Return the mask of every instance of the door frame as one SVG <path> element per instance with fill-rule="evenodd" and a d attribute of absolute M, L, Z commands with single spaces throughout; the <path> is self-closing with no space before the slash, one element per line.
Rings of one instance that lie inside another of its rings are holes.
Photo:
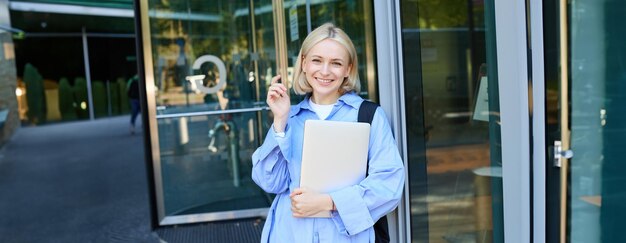
<path fill-rule="evenodd" d="M 530 80 L 528 63 L 527 20 L 526 1 L 499 1 L 495 0 L 497 58 L 500 100 L 501 130 L 503 173 L 504 227 L 505 242 L 531 242 L 531 173 L 531 157 L 530 138 L 531 134 L 530 123 L 531 111 L 529 105 Z"/>
<path fill-rule="evenodd" d="M 546 240 L 546 183 L 546 171 L 547 165 L 546 156 L 546 108 L 544 52 L 543 15 L 543 1 L 529 1 L 530 32 L 531 66 L 532 71 L 531 75 L 532 85 L 532 185 L 532 242 L 545 242 Z"/>
<path fill-rule="evenodd" d="M 526 1 L 495 1 L 497 59 L 499 88 L 500 98 L 501 136 L 503 168 L 504 232 L 505 242 L 531 242 L 531 205 L 533 199 L 545 200 L 545 196 L 531 195 L 531 168 L 538 155 L 536 154 L 531 158 L 531 111 L 529 105 L 530 80 L 528 63 L 527 22 Z M 393 1 L 374 1 L 375 21 L 380 105 L 387 114 L 403 159 L 407 162 L 406 116 L 405 111 L 403 76 L 404 70 L 402 58 L 402 33 L 400 17 L 400 0 Z M 405 192 L 398 208 L 390 216 L 390 234 L 393 242 L 410 242 L 411 237 L 409 180 L 405 180 Z M 533 92 L 543 91 L 543 87 L 533 87 Z M 539 117 L 533 117 L 533 125 L 543 114 Z M 535 228 L 542 225 L 532 224 Z M 542 36 L 532 35 L 536 39 Z M 535 139 L 544 137 L 535 135 Z M 537 81 L 542 79 L 532 79 Z"/>
<path fill-rule="evenodd" d="M 406 131 L 404 95 L 403 78 L 403 70 L 400 15 L 400 7 L 399 0 L 394 1 L 373 1 L 374 19 L 376 50 L 377 72 L 379 104 L 387 115 L 398 147 L 406 167 L 408 155 L 406 145 Z M 402 243 L 410 241 L 410 213 L 408 192 L 409 188 L 408 180 L 405 180 L 404 193 L 397 209 L 388 215 L 389 230 L 391 242 L 395 242 Z M 405 178 L 408 178 L 408 170 L 405 170 Z"/>

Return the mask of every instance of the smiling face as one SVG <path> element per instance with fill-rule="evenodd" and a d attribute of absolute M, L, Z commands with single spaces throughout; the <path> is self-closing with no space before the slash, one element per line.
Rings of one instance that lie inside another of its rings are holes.
<path fill-rule="evenodd" d="M 349 60 L 349 53 L 342 45 L 331 39 L 326 39 L 313 46 L 303 59 L 303 71 L 309 84 L 313 90 L 311 99 L 317 104 L 334 104 L 341 95 L 340 89 L 344 81 L 349 75 L 352 66 Z"/>

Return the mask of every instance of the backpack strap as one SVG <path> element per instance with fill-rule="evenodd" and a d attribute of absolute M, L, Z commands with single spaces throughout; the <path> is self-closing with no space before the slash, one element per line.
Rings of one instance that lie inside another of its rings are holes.
<path fill-rule="evenodd" d="M 359 108 L 358 115 L 358 122 L 368 123 L 371 125 L 375 113 L 378 106 L 378 104 L 372 102 L 367 100 L 364 100 L 361 104 Z M 369 167 L 369 159 L 368 157 L 366 172 L 366 177 L 369 173 L 368 174 Z"/>
<path fill-rule="evenodd" d="M 359 108 L 358 115 L 358 122 L 368 123 L 371 125 L 374 116 L 377 108 L 378 108 L 378 104 L 374 103 L 370 101 L 364 100 Z M 386 214 L 378 220 L 373 226 L 375 233 L 375 243 L 389 243 L 390 241 L 388 226 Z M 368 157 L 366 172 L 366 176 L 368 175 L 369 167 L 369 159 Z"/>
<path fill-rule="evenodd" d="M 368 123 L 371 125 L 375 113 L 378 106 L 378 104 L 372 102 L 367 100 L 364 100 L 361 104 L 359 108 L 358 115 L 358 122 Z"/>

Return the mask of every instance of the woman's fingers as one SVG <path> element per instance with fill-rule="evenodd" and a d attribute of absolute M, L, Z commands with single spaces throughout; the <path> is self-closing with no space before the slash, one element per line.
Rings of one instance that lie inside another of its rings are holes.
<path fill-rule="evenodd" d="M 291 197 L 293 198 L 294 196 L 302 194 L 304 191 L 304 189 L 302 188 L 298 188 L 294 189 L 290 194 L 290 198 Z"/>
<path fill-rule="evenodd" d="M 271 99 L 275 98 L 279 98 L 281 97 L 280 93 L 276 92 L 278 91 L 273 90 L 269 90 L 268 93 L 268 100 Z"/>
<path fill-rule="evenodd" d="M 274 86 L 270 86 L 268 90 L 268 95 L 276 95 L 283 96 L 285 94 L 286 90 L 282 87 Z"/>
<path fill-rule="evenodd" d="M 290 109 L 290 100 L 287 88 L 280 82 L 279 84 L 280 76 L 273 77 L 267 93 L 266 103 L 268 104 L 270 109 L 274 116 L 274 125 L 275 131 L 284 131 L 287 121 L 287 115 Z"/>
<path fill-rule="evenodd" d="M 293 214 L 294 217 L 299 217 L 301 214 L 302 213 L 298 211 L 300 211 L 298 207 L 297 206 L 297 202 L 293 199 L 295 199 L 294 196 L 292 196 L 291 201 L 291 210 Z"/>
<path fill-rule="evenodd" d="M 277 75 L 272 78 L 270 85 L 270 89 L 273 88 L 278 88 L 283 93 L 287 91 L 287 88 L 281 83 L 279 83 L 279 80 L 281 80 L 281 76 L 279 75 Z"/>
<path fill-rule="evenodd" d="M 295 212 L 299 211 L 298 205 L 299 197 L 302 193 L 301 189 L 300 188 L 296 188 L 290 193 L 290 197 L 292 209 L 293 212 Z"/>
<path fill-rule="evenodd" d="M 277 82 L 281 79 L 281 75 L 277 75 L 273 77 L 271 81 L 271 85 L 277 83 L 279 83 Z"/>
<path fill-rule="evenodd" d="M 268 91 L 268 93 L 267 102 L 270 103 L 270 102 L 273 103 L 276 101 L 277 101 L 282 98 L 282 96 L 279 92 L 275 91 Z"/>
<path fill-rule="evenodd" d="M 306 188 L 296 188 L 290 193 L 291 205 L 292 215 L 295 217 L 306 217 L 305 208 L 302 207 L 305 206 L 301 200 L 305 200 L 302 198 L 303 194 L 307 192 Z"/>
<path fill-rule="evenodd" d="M 286 94 L 286 88 L 280 84 L 274 84 L 269 87 L 268 92 L 272 92 L 272 91 L 280 95 L 281 96 L 285 96 Z"/>

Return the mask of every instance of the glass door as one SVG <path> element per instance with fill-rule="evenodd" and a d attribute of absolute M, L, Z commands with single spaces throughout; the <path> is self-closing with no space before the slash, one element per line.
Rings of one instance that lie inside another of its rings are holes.
<path fill-rule="evenodd" d="M 623 161 L 623 148 L 626 143 L 626 117 L 624 110 L 626 103 L 626 66 L 624 62 L 626 33 L 620 21 L 625 13 L 626 5 L 623 1 L 560 1 L 553 3 L 544 3 L 546 20 L 555 16 L 553 21 L 545 21 L 546 35 L 544 43 L 546 47 L 546 64 L 547 132 L 546 143 L 553 146 L 548 148 L 550 165 L 547 172 L 548 190 L 548 219 L 547 242 L 600 242 L 607 243 L 626 242 L 626 236 L 623 232 L 623 220 L 626 216 L 626 190 L 623 186 L 626 182 L 626 165 Z"/>
<path fill-rule="evenodd" d="M 506 2 L 490 0 L 441 2 L 430 0 L 400 0 L 401 48 L 404 115 L 408 177 L 407 211 L 409 215 L 408 242 L 530 242 L 530 157 L 528 93 L 526 27 L 525 6 L 523 2 Z"/>
<path fill-rule="evenodd" d="M 270 1 L 213 1 L 209 4 L 204 1 L 150 1 L 143 1 L 143 18 L 148 23 L 143 30 L 144 46 L 146 73 L 146 85 L 150 131 L 152 147 L 155 190 L 159 224 L 164 225 L 263 215 L 272 199 L 255 185 L 250 176 L 251 165 L 250 158 L 269 126 L 264 99 L 265 88 L 275 72 L 276 46 L 274 36 L 275 26 Z"/>
<path fill-rule="evenodd" d="M 402 17 L 402 31 L 407 134 L 411 227 L 411 242 L 504 242 L 503 223 L 501 134 L 499 100 L 494 6 L 492 1 L 459 1 L 451 5 L 428 0 L 401 1 Z"/>
<path fill-rule="evenodd" d="M 375 68 L 372 54 L 373 32 L 370 16 L 364 9 L 371 9 L 371 1 L 358 1 L 348 4 L 344 2 L 320 1 L 314 3 L 301 1 L 263 0 L 233 1 L 227 0 L 209 1 L 192 0 L 178 1 L 142 0 L 140 2 L 145 74 L 145 82 L 148 124 L 151 147 L 155 206 L 159 225 L 167 225 L 260 216 L 265 216 L 273 196 L 264 192 L 251 179 L 251 155 L 261 143 L 271 124 L 271 114 L 265 103 L 266 91 L 272 77 L 279 72 L 287 77 L 296 58 L 300 44 L 310 30 L 328 20 L 346 27 L 346 31 L 355 41 L 363 67 L 359 68 L 364 91 L 362 97 L 375 97 Z M 301 101 L 302 97 L 291 95 L 293 103 Z"/>

